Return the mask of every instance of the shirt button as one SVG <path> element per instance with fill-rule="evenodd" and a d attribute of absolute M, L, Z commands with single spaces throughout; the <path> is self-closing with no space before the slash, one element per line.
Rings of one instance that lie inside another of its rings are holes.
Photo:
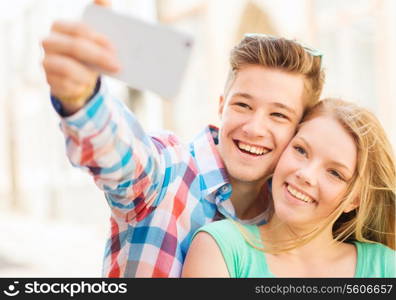
<path fill-rule="evenodd" d="M 228 193 L 230 189 L 228 185 L 224 185 L 221 189 L 222 193 Z"/>

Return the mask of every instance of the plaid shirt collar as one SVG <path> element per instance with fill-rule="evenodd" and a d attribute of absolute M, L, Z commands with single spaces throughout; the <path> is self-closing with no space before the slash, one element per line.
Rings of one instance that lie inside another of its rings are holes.
<path fill-rule="evenodd" d="M 237 220 L 231 199 L 232 187 L 229 180 L 229 176 L 226 170 L 222 159 L 217 149 L 219 130 L 216 126 L 209 125 L 194 139 L 191 145 L 191 151 L 192 155 L 196 160 L 198 170 L 201 175 L 201 189 L 205 198 L 206 199 L 213 202 L 217 207 L 218 211 L 224 216 Z M 264 224 L 265 222 L 266 212 L 264 212 L 252 220 L 245 220 L 244 223 L 251 224 Z M 267 197 L 267 196 L 271 189 L 271 181 L 269 181 L 265 191 L 263 191 L 263 197 Z"/>
<path fill-rule="evenodd" d="M 231 186 L 229 182 L 228 175 L 223 162 L 222 158 L 221 158 L 216 146 L 218 143 L 218 135 L 219 129 L 215 126 L 209 125 L 199 134 L 196 137 L 191 144 L 191 152 L 196 161 L 200 174 L 202 174 L 201 181 L 201 189 L 204 194 L 205 198 L 217 200 L 220 199 L 224 200 L 228 199 L 231 194 Z M 217 194 L 223 194 L 224 196 L 219 198 Z M 230 194 L 227 196 L 224 194 Z"/>

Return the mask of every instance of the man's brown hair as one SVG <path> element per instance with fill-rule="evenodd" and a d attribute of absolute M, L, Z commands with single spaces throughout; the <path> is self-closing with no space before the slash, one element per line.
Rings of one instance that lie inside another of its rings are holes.
<path fill-rule="evenodd" d="M 319 101 L 324 82 L 324 73 L 321 67 L 321 56 L 296 41 L 283 38 L 270 37 L 265 35 L 256 34 L 252 35 L 245 35 L 241 42 L 232 49 L 230 57 L 230 70 L 225 87 L 225 98 L 240 69 L 247 65 L 261 65 L 266 68 L 277 69 L 291 73 L 303 75 L 305 79 L 304 90 L 304 96 L 305 110 L 309 109 Z"/>

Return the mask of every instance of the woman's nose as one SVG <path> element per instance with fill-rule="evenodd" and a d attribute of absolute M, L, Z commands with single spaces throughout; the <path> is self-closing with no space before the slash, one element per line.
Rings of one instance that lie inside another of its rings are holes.
<path fill-rule="evenodd" d="M 317 181 L 317 175 L 313 166 L 306 166 L 302 168 L 301 168 L 296 172 L 296 176 L 301 183 L 306 184 L 312 186 L 316 185 Z"/>

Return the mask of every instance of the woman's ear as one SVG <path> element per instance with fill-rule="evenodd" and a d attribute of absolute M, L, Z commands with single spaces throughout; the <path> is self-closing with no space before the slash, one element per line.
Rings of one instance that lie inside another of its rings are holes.
<path fill-rule="evenodd" d="M 360 199 L 357 197 L 355 197 L 353 201 L 346 206 L 343 211 L 344 213 L 348 213 L 352 211 L 357 208 L 360 204 Z"/>

